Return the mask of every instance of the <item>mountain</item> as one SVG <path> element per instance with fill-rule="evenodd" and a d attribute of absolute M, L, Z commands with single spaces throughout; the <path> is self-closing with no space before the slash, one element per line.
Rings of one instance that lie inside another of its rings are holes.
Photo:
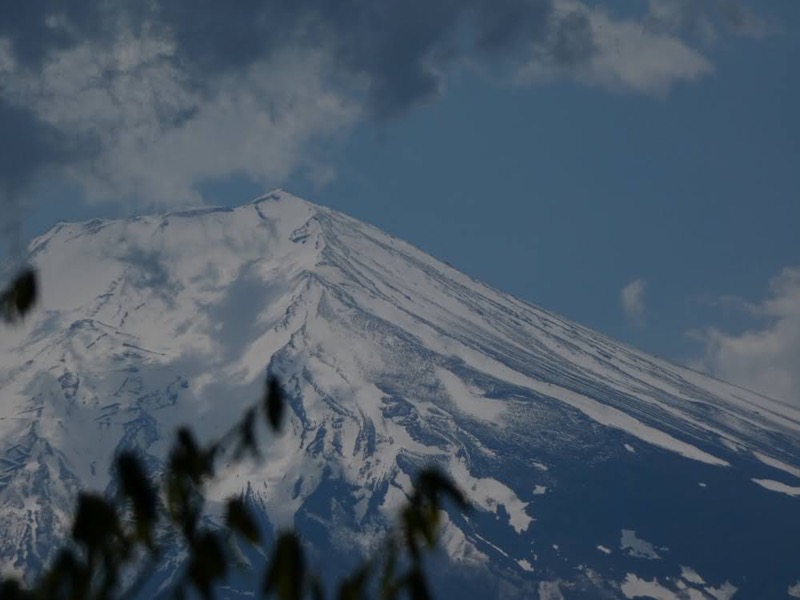
<path fill-rule="evenodd" d="M 279 375 L 286 387 L 291 411 L 283 436 L 264 441 L 264 460 L 229 468 L 209 493 L 212 503 L 243 491 L 268 531 L 296 524 L 318 562 L 338 568 L 373 547 L 403 501 L 417 468 L 437 463 L 453 477 L 475 506 L 465 515 L 448 510 L 435 576 L 441 598 L 563 598 L 764 599 L 800 597 L 800 410 L 643 353 L 471 279 L 404 242 L 342 214 L 278 191 L 236 209 L 205 209 L 112 221 L 60 224 L 29 246 L 43 284 L 43 302 L 23 327 L 3 330 L 0 359 L 3 399 L 0 408 L 0 571 L 33 575 L 46 563 L 65 531 L 78 489 L 109 490 L 111 456 L 122 448 L 139 447 L 154 469 L 163 463 L 175 427 L 188 422 L 203 440 L 221 434 L 261 392 L 266 371 Z M 167 586 L 180 561 L 164 563 L 159 585 Z M 244 584 L 233 582 L 226 593 L 233 598 Z M 242 558 L 256 570 L 257 555 Z"/>

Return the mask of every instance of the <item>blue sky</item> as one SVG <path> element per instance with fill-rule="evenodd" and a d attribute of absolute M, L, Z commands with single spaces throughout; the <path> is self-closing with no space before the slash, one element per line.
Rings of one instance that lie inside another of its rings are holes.
<path fill-rule="evenodd" d="M 300 35 L 278 35 L 267 50 L 247 42 L 252 20 L 203 1 L 195 12 L 213 15 L 216 28 L 201 41 L 179 8 L 140 18 L 146 26 L 125 28 L 107 14 L 0 14 L 0 118 L 22 143 L 21 159 L 8 149 L 2 158 L 14 167 L 0 168 L 8 240 L 39 234 L 58 220 L 123 215 L 202 202 L 235 205 L 275 186 L 374 224 L 487 283 L 639 347 L 794 402 L 800 402 L 800 150 L 800 81 L 798 77 L 800 4 L 794 1 L 668 0 L 581 3 L 568 0 L 518 0 L 423 3 L 353 3 L 341 14 L 308 0 L 291 9 L 275 0 L 269 16 L 295 32 L 294 11 L 307 10 L 321 18 L 312 43 Z M 114 60 L 89 58 L 103 47 Z M 35 34 L 42 48 L 21 43 Z M 95 24 L 76 33 L 75 22 Z"/>

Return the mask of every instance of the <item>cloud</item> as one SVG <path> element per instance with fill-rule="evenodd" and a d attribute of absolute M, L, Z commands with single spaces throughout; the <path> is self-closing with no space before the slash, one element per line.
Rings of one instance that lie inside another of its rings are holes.
<path fill-rule="evenodd" d="M 20 192 L 28 186 L 32 178 L 63 165 L 72 154 L 69 148 L 69 139 L 60 131 L 31 112 L 20 108 L 0 97 L 0 124 L 3 138 L 0 143 L 0 233 L 7 244 L 10 255 L 16 258 L 24 251 L 24 243 L 21 237 L 21 222 L 25 207 Z"/>
<path fill-rule="evenodd" d="M 777 399 L 800 405 L 800 266 L 786 268 L 770 281 L 768 297 L 756 304 L 742 302 L 752 316 L 760 320 L 760 326 L 738 334 L 726 333 L 712 327 L 699 335 L 705 346 L 705 354 L 700 366 L 715 376 Z"/>
<path fill-rule="evenodd" d="M 613 19 L 603 7 L 590 8 L 578 2 L 564 1 L 558 3 L 557 23 L 546 42 L 537 46 L 532 58 L 519 72 L 519 81 L 526 83 L 540 83 L 562 78 L 571 78 L 590 85 L 598 85 L 612 90 L 637 92 L 663 96 L 675 83 L 693 81 L 712 72 L 712 65 L 701 53 L 671 33 L 647 30 L 640 21 L 629 19 Z"/>
<path fill-rule="evenodd" d="M 637 279 L 622 287 L 620 294 L 620 298 L 623 310 L 627 318 L 639 326 L 644 325 L 645 301 L 646 281 L 642 279 Z"/>
<path fill-rule="evenodd" d="M 315 182 L 333 177 L 321 147 L 347 134 L 363 118 L 379 122 L 399 118 L 443 92 L 449 71 L 458 65 L 492 68 L 500 64 L 523 65 L 516 80 L 535 84 L 553 77 L 571 77 L 583 83 L 646 93 L 664 93 L 677 82 L 694 80 L 712 71 L 709 61 L 679 37 L 684 28 L 675 25 L 679 4 L 643 5 L 640 17 L 619 18 L 597 5 L 568 0 L 354 0 L 348 3 L 325 0 L 244 0 L 230 5 L 213 0 L 171 0 L 65 3 L 54 0 L 31 3 L 0 2 L 0 128 L 25 148 L 0 173 L 0 192 L 8 203 L 32 182 L 53 171 L 78 183 L 88 199 L 159 205 L 197 203 L 201 183 L 238 174 L 259 182 L 278 184 L 296 172 L 306 173 Z M 643 27 L 648 18 L 658 30 Z"/>
<path fill-rule="evenodd" d="M 759 16 L 740 0 L 648 0 L 649 9 L 645 24 L 648 30 L 665 33 L 685 33 L 712 43 L 723 33 L 729 32 L 733 34 L 751 37 L 761 37 L 767 33 L 768 28 L 765 20 Z"/>
<path fill-rule="evenodd" d="M 327 83 L 330 59 L 321 51 L 285 47 L 239 70 L 220 72 L 206 82 L 194 80 L 182 66 L 177 46 L 157 26 L 142 24 L 136 33 L 126 28 L 107 39 L 85 41 L 38 59 L 35 68 L 19 68 L 0 79 L 4 102 L 17 113 L 7 120 L 16 127 L 15 137 L 23 141 L 45 137 L 26 122 L 33 120 L 53 140 L 58 136 L 71 142 L 73 150 L 63 165 L 63 172 L 81 185 L 89 200 L 110 199 L 156 205 L 199 203 L 198 183 L 241 173 L 256 181 L 282 181 L 298 168 L 316 169 L 314 152 L 309 150 L 318 139 L 332 136 L 352 125 L 361 109 L 349 98 Z M 0 172 L 0 178 L 18 187 L 37 173 L 53 158 L 44 151 L 56 149 L 56 145 L 36 144 L 27 155 L 24 168 Z M 0 103 L 0 120 L 5 117 Z"/>

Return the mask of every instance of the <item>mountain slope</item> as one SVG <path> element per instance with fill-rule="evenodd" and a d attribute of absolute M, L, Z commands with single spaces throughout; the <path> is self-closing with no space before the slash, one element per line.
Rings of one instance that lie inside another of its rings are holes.
<path fill-rule="evenodd" d="M 0 554 L 4 570 L 35 572 L 46 561 L 69 516 L 78 487 L 106 488 L 111 455 L 120 448 L 138 445 L 156 467 L 163 459 L 174 427 L 188 421 L 202 438 L 219 434 L 258 394 L 267 368 L 285 381 L 292 411 L 286 434 L 269 444 L 263 463 L 232 468 L 212 491 L 213 500 L 247 489 L 273 527 L 294 522 L 319 552 L 355 547 L 368 550 L 404 498 L 415 468 L 434 461 L 449 471 L 477 507 L 469 516 L 449 515 L 443 542 L 455 566 L 441 586 L 456 585 L 469 571 L 471 597 L 533 597 L 780 598 L 800 577 L 800 410 L 632 350 L 606 337 L 485 286 L 373 227 L 279 191 L 237 209 L 208 209 L 132 219 L 59 225 L 30 246 L 45 287 L 43 305 L 26 326 L 3 336 L 0 364 L 4 397 L 0 418 L 3 465 L 0 480 Z"/>

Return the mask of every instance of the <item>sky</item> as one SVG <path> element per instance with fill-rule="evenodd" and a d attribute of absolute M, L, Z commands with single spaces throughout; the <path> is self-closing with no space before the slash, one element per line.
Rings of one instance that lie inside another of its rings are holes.
<path fill-rule="evenodd" d="M 23 261 L 26 243 L 59 221 L 124 216 L 202 204 L 238 205 L 276 187 L 376 225 L 489 284 L 638 348 L 800 405 L 800 77 L 800 3 L 795 0 L 617 0 L 613 2 L 562 0 L 245 0 L 229 4 L 204 0 L 64 4 L 64 2 L 0 3 L 0 196 L 5 252 L 13 265 Z"/>

